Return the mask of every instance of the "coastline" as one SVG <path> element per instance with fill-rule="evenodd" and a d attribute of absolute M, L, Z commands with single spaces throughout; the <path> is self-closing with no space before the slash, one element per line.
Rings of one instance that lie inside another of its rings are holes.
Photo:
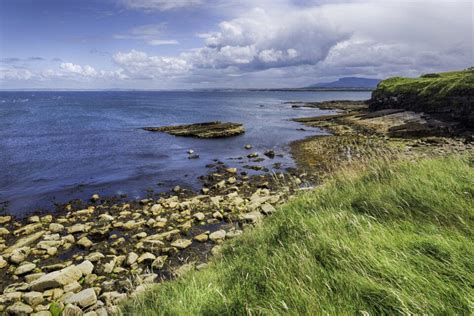
<path fill-rule="evenodd" d="M 425 139 L 393 138 L 384 135 L 384 129 L 373 122 L 381 117 L 364 118 L 365 112 L 358 105 L 356 109 L 349 103 L 337 106 L 328 102 L 325 107 L 344 111 L 340 114 L 296 120 L 309 126 L 317 126 L 330 131 L 333 135 L 308 137 L 289 144 L 298 168 L 284 173 L 249 176 L 241 171 L 218 162 L 211 167 L 209 174 L 201 177 L 204 187 L 201 193 L 187 191 L 177 186 L 169 195 L 137 201 L 120 201 L 93 196 L 93 202 L 79 201 L 64 205 L 63 212 L 41 216 L 33 215 L 21 222 L 7 216 L 0 217 L 3 227 L 0 266 L 5 275 L 0 284 L 3 293 L 0 305 L 4 310 L 18 301 L 31 286 L 43 290 L 42 301 L 34 306 L 34 312 L 50 310 L 50 303 L 66 305 L 88 288 L 97 288 L 97 292 L 89 298 L 95 301 L 83 311 L 99 311 L 114 312 L 118 303 L 145 290 L 149 284 L 177 277 L 192 269 L 202 269 L 211 257 L 219 254 L 222 243 L 241 234 L 244 229 L 259 224 L 265 215 L 271 215 L 278 207 L 301 189 L 302 182 L 312 185 L 321 183 L 334 172 L 349 165 L 367 162 L 382 154 L 395 158 L 400 155 L 416 158 L 432 154 L 448 154 L 453 152 L 472 151 L 474 145 L 461 139 L 439 136 L 429 136 Z M 64 276 L 73 267 L 79 269 L 85 265 L 89 268 L 75 275 L 67 284 L 51 280 L 53 274 Z M 246 150 L 250 161 L 260 159 L 252 151 Z M 381 116 L 399 115 L 399 112 Z M 307 106 L 318 106 L 308 102 Z"/>

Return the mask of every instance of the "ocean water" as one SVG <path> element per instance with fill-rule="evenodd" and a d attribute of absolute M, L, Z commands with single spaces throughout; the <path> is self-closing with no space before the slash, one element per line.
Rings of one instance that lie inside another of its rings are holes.
<path fill-rule="evenodd" d="M 98 192 L 101 196 L 126 194 L 131 198 L 145 197 L 147 188 L 152 188 L 157 192 L 169 190 L 172 186 L 177 185 L 196 189 L 200 187 L 198 177 L 207 172 L 206 165 L 217 159 L 231 166 L 241 167 L 249 161 L 235 159 L 250 153 L 242 148 L 246 144 L 252 144 L 257 153 L 271 148 L 284 156 L 266 160 L 259 164 L 271 168 L 273 163 L 282 162 L 282 168 L 295 166 L 287 147 L 290 142 L 308 136 L 326 133 L 316 128 L 300 131 L 301 125 L 289 120 L 289 118 L 320 115 L 329 112 L 316 109 L 294 109 L 285 101 L 322 101 L 339 99 L 361 100 L 370 98 L 370 92 L 277 92 L 273 91 L 158 92 L 0 92 L 0 200 L 4 212 L 20 216 L 51 208 L 58 202 L 62 203 L 75 198 L 87 198 Z M 245 124 L 246 134 L 232 138 L 204 140 L 143 131 L 141 127 L 203 122 L 216 120 L 238 122 Z M 187 152 L 190 148 L 200 155 L 200 159 L 189 160 Z"/>

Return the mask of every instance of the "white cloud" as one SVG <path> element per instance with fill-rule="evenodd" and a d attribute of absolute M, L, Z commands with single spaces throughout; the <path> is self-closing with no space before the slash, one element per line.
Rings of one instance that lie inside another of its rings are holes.
<path fill-rule="evenodd" d="M 142 79 L 147 79 L 160 78 L 164 76 L 175 76 L 185 74 L 191 69 L 191 65 L 184 59 L 173 57 L 149 56 L 143 52 L 133 50 L 128 53 L 117 53 L 113 58 L 114 62 L 123 69 L 126 74 L 135 78 Z"/>
<path fill-rule="evenodd" d="M 33 74 L 30 70 L 22 68 L 0 68 L 0 80 L 14 80 L 12 81 L 19 80 L 28 80 L 32 78 L 33 78 Z"/>
<path fill-rule="evenodd" d="M 61 63 L 60 68 L 62 70 L 66 73 L 70 73 L 87 77 L 94 77 L 100 74 L 92 67 L 88 65 L 83 66 L 71 63 Z"/>
<path fill-rule="evenodd" d="M 169 10 L 189 7 L 198 5 L 202 3 L 202 0 L 122 0 L 121 3 L 126 7 L 130 9 L 149 11 L 164 11 Z"/>

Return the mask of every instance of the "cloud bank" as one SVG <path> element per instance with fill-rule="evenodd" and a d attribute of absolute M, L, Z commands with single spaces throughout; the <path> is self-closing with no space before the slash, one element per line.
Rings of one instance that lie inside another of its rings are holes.
<path fill-rule="evenodd" d="M 473 64 L 472 3 L 465 1 L 340 1 L 336 2 L 318 1 L 261 0 L 257 1 L 242 1 L 229 7 L 233 17 L 223 20 L 207 32 L 195 34 L 203 45 L 174 54 L 162 55 L 133 48 L 113 53 L 111 57 L 115 70 L 102 71 L 89 66 L 83 66 L 71 63 L 61 63 L 58 69 L 49 72 L 55 76 L 116 80 L 140 86 L 145 82 L 150 82 L 150 86 L 157 87 L 190 87 L 224 86 L 239 87 L 299 86 L 330 78 L 352 75 L 382 78 L 393 75 L 417 75 L 426 72 L 465 68 Z M 205 9 L 226 7 L 222 1 L 207 2 L 195 0 L 179 1 L 149 0 L 124 0 L 124 5 L 133 10 L 165 11 L 199 6 Z M 138 26 L 113 37 L 117 39 L 136 40 L 151 45 L 179 45 L 177 40 L 164 38 L 166 32 L 163 23 Z M 44 78 L 44 74 L 3 68 L 1 78 L 20 80 Z"/>

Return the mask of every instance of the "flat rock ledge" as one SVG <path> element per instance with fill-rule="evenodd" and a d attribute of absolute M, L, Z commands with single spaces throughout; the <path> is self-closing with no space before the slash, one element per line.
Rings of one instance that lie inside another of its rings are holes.
<path fill-rule="evenodd" d="M 244 133 L 245 131 L 243 124 L 237 123 L 215 121 L 213 122 L 208 122 L 184 125 L 180 125 L 159 127 L 146 127 L 142 129 L 154 132 L 164 132 L 176 136 L 194 137 L 201 138 L 216 138 L 229 137 L 239 135 Z"/>

